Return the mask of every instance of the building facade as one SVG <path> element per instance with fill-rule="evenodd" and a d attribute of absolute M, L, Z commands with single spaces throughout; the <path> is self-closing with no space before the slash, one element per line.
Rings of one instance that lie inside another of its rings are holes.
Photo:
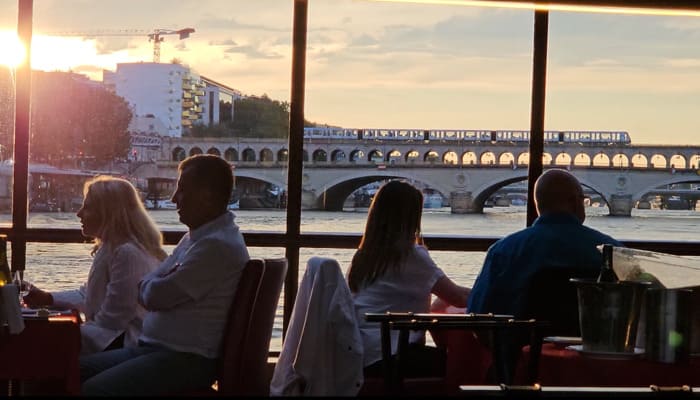
<path fill-rule="evenodd" d="M 199 123 L 211 125 L 233 117 L 233 101 L 241 96 L 239 91 L 208 78 L 202 77 L 186 66 L 180 64 L 164 63 L 140 62 L 136 63 L 119 63 L 115 72 L 103 70 L 103 83 L 129 102 L 135 117 L 152 116 L 160 121 L 167 130 L 164 136 L 181 137 L 186 130 L 193 125 Z M 224 112 L 220 109 L 224 104 Z M 230 112 L 227 108 L 230 103 Z"/>

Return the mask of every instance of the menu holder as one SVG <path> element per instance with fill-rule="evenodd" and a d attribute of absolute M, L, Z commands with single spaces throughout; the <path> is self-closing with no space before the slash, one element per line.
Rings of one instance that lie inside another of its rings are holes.
<path fill-rule="evenodd" d="M 646 280 L 656 280 L 663 288 L 670 289 L 688 288 L 700 286 L 700 260 L 697 260 L 675 255 L 623 247 L 613 247 L 613 269 L 619 279 L 635 281 Z"/>
<path fill-rule="evenodd" d="M 24 329 L 24 322 L 19 301 L 19 291 L 17 286 L 13 284 L 6 284 L 0 287 L 0 324 L 5 325 L 6 323 L 10 334 L 20 334 Z"/>

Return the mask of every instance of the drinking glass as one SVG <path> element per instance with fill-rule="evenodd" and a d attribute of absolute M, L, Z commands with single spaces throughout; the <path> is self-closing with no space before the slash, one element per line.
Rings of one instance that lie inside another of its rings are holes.
<path fill-rule="evenodd" d="M 13 283 L 18 287 L 19 295 L 19 302 L 22 307 L 25 306 L 24 302 L 23 297 L 28 294 L 30 286 L 29 282 L 24 281 L 24 271 L 18 270 L 13 272 Z"/>

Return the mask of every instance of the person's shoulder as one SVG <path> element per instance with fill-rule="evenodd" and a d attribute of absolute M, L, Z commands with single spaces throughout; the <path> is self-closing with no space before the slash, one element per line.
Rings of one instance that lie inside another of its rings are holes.
<path fill-rule="evenodd" d="M 512 233 L 506 235 L 498 240 L 493 244 L 492 244 L 491 248 L 496 249 L 505 246 L 509 246 L 515 243 L 518 243 L 524 240 L 527 240 L 531 237 L 537 233 L 531 228 L 533 227 L 528 227 Z"/>
<path fill-rule="evenodd" d="M 610 244 L 617 246 L 622 246 L 622 243 L 615 239 L 611 236 L 596 229 L 583 225 L 582 224 L 582 228 L 586 231 L 598 241 L 601 243 Z"/>

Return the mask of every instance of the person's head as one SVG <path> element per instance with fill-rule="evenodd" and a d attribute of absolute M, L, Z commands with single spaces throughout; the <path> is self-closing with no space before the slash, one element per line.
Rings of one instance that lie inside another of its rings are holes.
<path fill-rule="evenodd" d="M 226 160 L 214 155 L 200 154 L 186 158 L 178 166 L 179 175 L 176 190 L 172 197 L 172 201 L 177 205 L 177 209 L 180 216 L 180 221 L 192 230 L 216 218 L 226 212 L 233 188 L 233 176 L 231 167 Z"/>
<path fill-rule="evenodd" d="M 87 181 L 84 185 L 84 198 L 82 206 L 77 213 L 82 225 L 83 235 L 95 238 L 96 242 L 96 248 L 102 244 L 117 245 L 129 240 L 133 240 L 143 246 L 146 251 L 161 259 L 166 255 L 162 248 L 162 235 L 155 224 L 146 211 L 134 186 L 128 180 L 107 176 L 98 176 Z"/>
<path fill-rule="evenodd" d="M 551 169 L 544 172 L 536 181 L 534 190 L 535 194 L 535 204 L 539 215 L 551 213 L 569 213 L 575 215 L 582 223 L 585 219 L 585 210 L 583 202 L 584 198 L 582 187 L 577 179 L 573 175 L 566 171 L 561 169 Z"/>
<path fill-rule="evenodd" d="M 412 249 L 416 243 L 422 244 L 422 238 L 420 234 L 423 202 L 423 196 L 422 192 L 407 182 L 396 180 L 383 184 L 376 193 L 370 206 L 366 223 L 365 230 L 358 249 L 353 258 L 348 274 L 348 279 L 350 287 L 353 292 L 381 277 L 389 268 L 399 268 L 402 260 Z"/>

